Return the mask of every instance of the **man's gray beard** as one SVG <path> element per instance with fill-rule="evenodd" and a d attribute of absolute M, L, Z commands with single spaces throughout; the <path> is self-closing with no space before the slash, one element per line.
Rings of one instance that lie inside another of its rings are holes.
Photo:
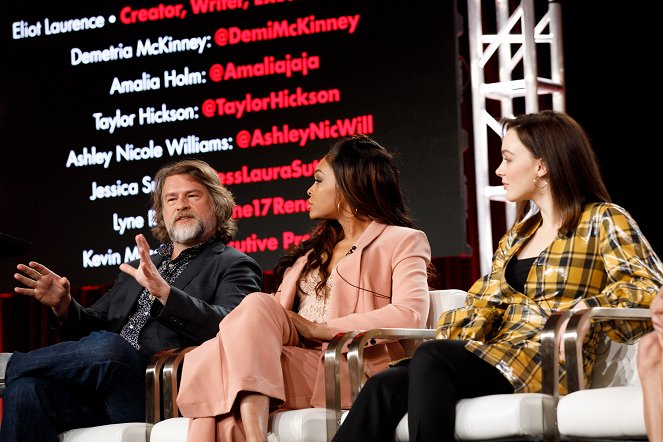
<path fill-rule="evenodd" d="M 202 221 L 198 219 L 194 219 L 195 223 L 194 225 L 174 226 L 169 227 L 167 230 L 170 237 L 173 242 L 182 243 L 188 243 L 200 239 L 204 233 L 204 227 Z"/>

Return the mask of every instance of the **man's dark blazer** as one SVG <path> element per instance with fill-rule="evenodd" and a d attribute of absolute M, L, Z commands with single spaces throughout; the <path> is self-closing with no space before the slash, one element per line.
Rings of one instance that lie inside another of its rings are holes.
<path fill-rule="evenodd" d="M 215 336 L 218 331 L 219 322 L 249 293 L 261 291 L 262 271 L 254 259 L 219 240 L 211 243 L 194 258 L 172 284 L 170 293 L 165 305 L 156 299 L 153 303 L 149 319 L 138 338 L 142 353 L 148 357 L 161 350 L 196 345 Z M 87 335 L 93 331 L 104 330 L 119 333 L 135 309 L 138 298 L 143 289 L 132 276 L 121 271 L 112 288 L 88 309 L 73 300 L 65 323 L 60 326 L 49 311 L 49 323 L 64 339 L 75 340 Z M 151 258 L 157 267 L 165 258 L 155 253 Z M 139 259 L 128 264 L 138 267 Z"/>

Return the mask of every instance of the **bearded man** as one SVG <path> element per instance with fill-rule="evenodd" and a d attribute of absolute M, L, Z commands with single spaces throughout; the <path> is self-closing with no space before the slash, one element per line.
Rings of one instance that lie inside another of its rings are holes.
<path fill-rule="evenodd" d="M 247 294 L 261 290 L 262 274 L 260 266 L 250 257 L 228 245 L 238 229 L 232 215 L 235 204 L 231 193 L 223 187 L 216 172 L 203 160 L 185 160 L 163 167 L 155 175 L 156 186 L 151 198 L 155 215 L 153 235 L 161 244 L 153 256 L 143 234 L 135 237 L 140 258 L 133 262 L 120 264 L 120 273 L 112 288 L 89 308 L 84 308 L 71 296 L 69 280 L 36 261 L 18 265 L 14 277 L 23 286 L 14 288 L 16 293 L 32 297 L 48 307 L 48 325 L 59 332 L 64 341 L 31 352 L 0 353 L 0 388 L 4 388 L 4 405 L 0 441 L 57 441 L 59 433 L 74 428 L 145 420 L 145 371 L 153 354 L 166 349 L 197 345 L 215 336 L 220 322 Z"/>

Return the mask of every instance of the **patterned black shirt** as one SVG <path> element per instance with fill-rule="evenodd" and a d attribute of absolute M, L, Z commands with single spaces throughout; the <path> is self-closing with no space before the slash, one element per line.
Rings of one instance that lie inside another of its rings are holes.
<path fill-rule="evenodd" d="M 200 244 L 186 249 L 179 254 L 177 258 L 171 259 L 173 251 L 173 243 L 161 244 L 157 251 L 158 254 L 165 257 L 158 269 L 160 274 L 168 284 L 172 284 L 194 258 L 208 245 L 216 240 L 215 236 Z M 150 318 L 150 312 L 155 298 L 151 296 L 147 289 L 143 289 L 138 299 L 136 310 L 130 317 L 128 321 L 121 330 L 120 335 L 130 343 L 136 349 L 140 350 L 139 337 L 140 332 L 144 327 Z"/>

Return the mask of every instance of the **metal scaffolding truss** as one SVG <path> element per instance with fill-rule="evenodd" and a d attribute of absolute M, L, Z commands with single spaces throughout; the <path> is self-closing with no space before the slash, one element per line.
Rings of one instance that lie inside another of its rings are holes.
<path fill-rule="evenodd" d="M 485 0 L 467 0 L 468 10 L 468 26 L 472 103 L 477 208 L 480 266 L 482 275 L 489 272 L 494 248 L 492 236 L 491 201 L 500 201 L 504 203 L 507 226 L 511 225 L 515 217 L 515 205 L 506 201 L 502 186 L 491 186 L 489 178 L 494 170 L 489 163 L 488 147 L 498 148 L 501 135 L 499 120 L 503 117 L 511 117 L 518 113 L 536 112 L 543 109 L 565 110 L 565 98 L 561 24 L 561 5 L 555 1 L 522 0 L 518 1 L 494 0 L 494 5 L 482 12 L 482 4 L 487 5 Z"/>

